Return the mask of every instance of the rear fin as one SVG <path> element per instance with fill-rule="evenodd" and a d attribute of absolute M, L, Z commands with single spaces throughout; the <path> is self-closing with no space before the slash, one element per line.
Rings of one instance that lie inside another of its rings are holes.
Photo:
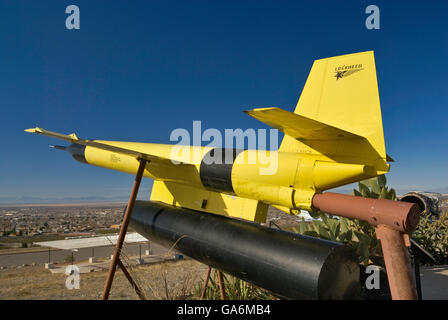
<path fill-rule="evenodd" d="M 286 134 L 278 151 L 287 152 L 301 152 L 309 154 L 321 154 L 338 161 L 348 156 L 356 163 L 386 162 L 386 155 L 380 106 L 375 64 L 373 51 L 364 52 L 339 56 L 315 61 L 296 107 L 294 113 L 300 116 L 366 139 L 341 139 L 332 142 L 322 141 L 322 136 L 318 135 L 311 138 L 305 137 L 297 139 Z"/>
<path fill-rule="evenodd" d="M 318 140 L 335 140 L 358 139 L 364 139 L 363 137 L 352 133 L 326 124 L 279 108 L 258 108 L 252 110 L 244 111 L 244 112 L 262 122 L 281 131 L 287 135 L 295 139 Z"/>

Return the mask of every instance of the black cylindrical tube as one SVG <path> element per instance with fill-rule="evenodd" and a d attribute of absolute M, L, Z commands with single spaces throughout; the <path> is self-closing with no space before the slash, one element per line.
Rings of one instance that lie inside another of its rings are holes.
<path fill-rule="evenodd" d="M 136 201 L 130 224 L 132 228 L 145 237 L 166 246 L 171 247 L 196 260 L 250 282 L 286 298 L 293 299 L 346 299 L 355 298 L 359 291 L 359 266 L 357 258 L 352 249 L 342 244 L 269 228 L 253 223 L 207 213 L 171 206 L 160 202 L 144 201 Z"/>

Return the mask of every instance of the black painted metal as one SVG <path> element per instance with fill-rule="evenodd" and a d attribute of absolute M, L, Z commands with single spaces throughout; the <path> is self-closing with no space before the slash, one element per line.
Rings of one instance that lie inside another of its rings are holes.
<path fill-rule="evenodd" d="M 202 160 L 200 167 L 200 179 L 205 188 L 214 191 L 230 193 L 234 193 L 231 178 L 231 174 L 234 161 L 238 154 L 244 150 L 238 149 L 234 149 L 214 148 L 207 153 Z"/>
<path fill-rule="evenodd" d="M 172 247 L 190 257 L 208 265 L 260 286 L 286 298 L 295 299 L 346 299 L 355 298 L 360 288 L 358 259 L 351 248 L 341 244 L 269 228 L 253 223 L 237 220 L 222 216 L 175 207 L 160 202 L 136 201 L 130 224 L 132 228 L 142 235 L 167 247 Z"/>
<path fill-rule="evenodd" d="M 85 151 L 86 147 L 85 145 L 75 144 L 71 144 L 70 146 L 66 147 L 66 149 L 74 159 L 82 163 L 88 163 L 85 157 Z"/>

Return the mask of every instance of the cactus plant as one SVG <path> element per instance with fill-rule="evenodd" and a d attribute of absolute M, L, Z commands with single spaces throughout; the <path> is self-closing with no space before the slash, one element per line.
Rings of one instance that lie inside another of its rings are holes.
<path fill-rule="evenodd" d="M 366 197 L 369 198 L 384 199 L 397 200 L 396 191 L 392 188 L 389 189 L 386 185 L 387 181 L 385 175 L 380 175 L 380 176 L 365 180 L 358 183 L 359 191 L 354 189 L 352 194 L 356 196 Z"/>

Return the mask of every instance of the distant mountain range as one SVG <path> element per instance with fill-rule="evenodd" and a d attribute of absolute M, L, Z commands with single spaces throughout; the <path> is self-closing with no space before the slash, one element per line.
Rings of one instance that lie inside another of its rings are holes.
<path fill-rule="evenodd" d="M 403 195 L 407 193 L 412 191 L 425 192 L 431 192 L 444 194 L 448 194 L 448 187 L 443 187 L 445 188 L 437 188 L 433 189 L 429 188 L 430 189 L 418 188 L 412 188 L 406 189 L 398 188 L 394 188 L 398 196 L 399 195 Z M 353 188 L 341 187 L 342 188 L 337 188 L 330 191 L 335 192 L 346 194 L 350 194 L 353 192 Z"/>
<path fill-rule="evenodd" d="M 43 204 L 76 203 L 81 203 L 114 202 L 126 202 L 129 196 L 108 197 L 96 196 L 74 197 L 64 197 L 60 198 L 54 197 L 42 197 L 24 196 L 19 197 L 0 197 L 0 205 L 15 204 Z"/>
<path fill-rule="evenodd" d="M 446 188 L 441 188 L 429 190 L 429 192 L 437 192 L 443 194 L 448 194 L 448 187 L 444 187 Z"/>
<path fill-rule="evenodd" d="M 91 196 L 69 197 L 41 197 L 27 196 L 5 197 L 0 197 L 0 205 L 15 204 L 53 204 L 76 203 L 87 203 L 110 202 L 127 202 L 129 195 L 122 195 L 120 196 Z M 403 189 L 396 189 L 397 195 L 402 195 L 408 192 L 413 191 L 420 191 L 435 192 L 444 194 L 448 194 L 448 187 L 444 188 L 432 189 L 427 190 L 411 189 L 407 190 Z M 342 187 L 330 191 L 346 194 L 352 194 L 353 188 Z M 141 192 L 140 194 L 148 195 L 149 194 L 146 189 L 145 192 Z"/>

